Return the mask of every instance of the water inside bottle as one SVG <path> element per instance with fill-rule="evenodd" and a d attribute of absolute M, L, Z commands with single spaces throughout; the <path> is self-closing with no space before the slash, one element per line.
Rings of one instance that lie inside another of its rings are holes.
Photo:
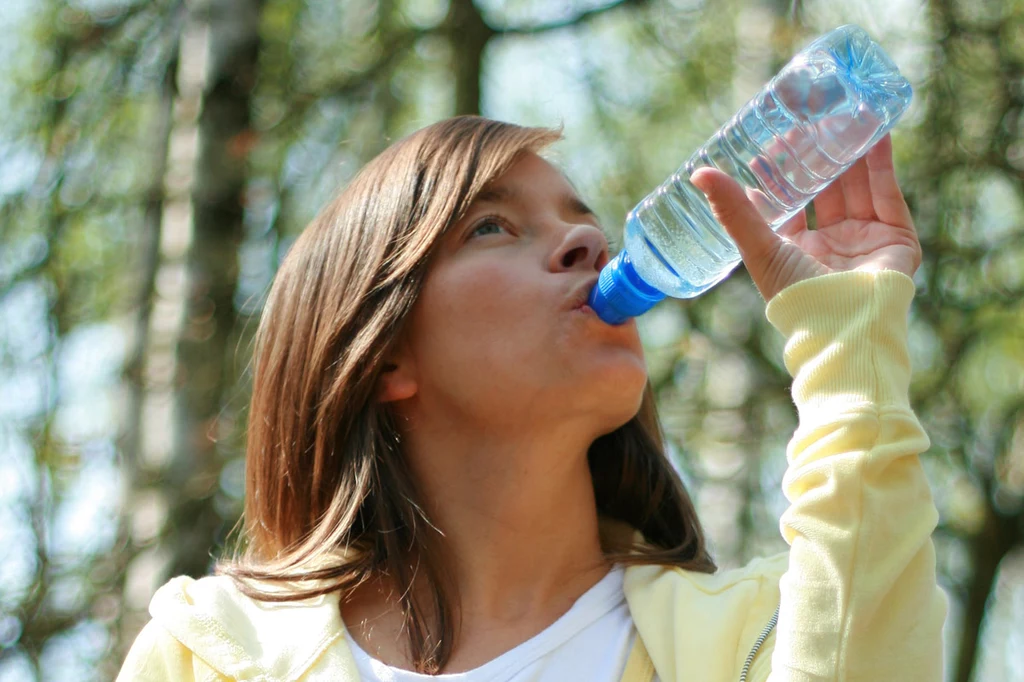
<path fill-rule="evenodd" d="M 834 62 L 812 53 L 788 66 L 695 155 L 685 166 L 687 174 L 705 165 L 719 168 L 744 184 L 753 203 L 770 226 L 777 229 L 804 206 L 875 143 L 888 122 L 880 119 L 875 103 L 864 102 L 865 89 L 860 82 L 865 76 L 856 70 L 837 68 Z"/>
<path fill-rule="evenodd" d="M 689 182 L 690 174 L 703 165 L 717 167 L 741 183 L 755 207 L 772 229 L 778 229 L 890 130 L 910 100 L 911 88 L 885 53 L 861 29 L 848 25 L 825 35 L 800 53 L 672 176 L 634 208 L 626 220 L 625 247 L 642 279 L 669 295 L 681 298 L 695 297 L 726 277 L 740 260 L 735 244 L 715 219 L 703 194 Z"/>

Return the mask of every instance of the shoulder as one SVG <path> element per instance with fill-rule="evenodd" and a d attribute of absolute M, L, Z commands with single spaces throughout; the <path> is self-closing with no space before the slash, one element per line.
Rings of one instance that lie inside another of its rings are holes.
<path fill-rule="evenodd" d="M 716 622 L 731 623 L 730 628 L 747 622 L 760 623 L 770 617 L 779 603 L 780 593 L 779 583 L 788 566 L 789 552 L 754 559 L 742 567 L 705 574 L 667 566 L 632 566 L 626 569 L 624 588 L 632 612 L 636 621 L 667 622 L 694 619 L 705 620 L 709 614 L 714 614 Z"/>
<path fill-rule="evenodd" d="M 756 593 L 764 590 L 777 592 L 779 580 L 788 568 L 789 551 L 768 556 L 755 558 L 742 567 L 719 571 L 710 574 L 691 571 L 671 566 L 632 566 L 626 569 L 627 590 L 640 591 L 683 590 L 711 596 L 717 595 L 730 596 L 740 592 Z"/>
<path fill-rule="evenodd" d="M 209 576 L 198 579 L 179 575 L 158 588 L 151 601 L 149 610 L 155 624 L 176 640 L 188 651 L 207 662 L 220 673 L 240 679 L 259 679 L 259 675 L 288 673 L 307 665 L 344 633 L 338 606 L 338 594 L 333 593 L 307 599 L 276 602 L 253 599 L 242 592 L 231 578 L 226 576 Z"/>
<path fill-rule="evenodd" d="M 122 663 L 116 682 L 168 682 L 172 681 L 187 682 L 196 678 L 192 652 L 156 621 L 150 620 L 136 636 Z"/>
<path fill-rule="evenodd" d="M 789 553 L 783 553 L 756 559 L 741 567 L 707 574 L 667 566 L 634 566 L 627 568 L 624 588 L 633 620 L 661 679 L 666 680 L 700 679 L 717 680 L 733 679 L 758 636 L 772 619 L 780 598 L 779 582 L 788 565 Z M 721 652 L 721 656 L 707 657 L 708 651 Z"/>

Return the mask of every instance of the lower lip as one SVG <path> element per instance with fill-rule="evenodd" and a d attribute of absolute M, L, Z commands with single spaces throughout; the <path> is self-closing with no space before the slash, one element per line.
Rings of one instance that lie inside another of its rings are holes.
<path fill-rule="evenodd" d="M 595 311 L 587 304 L 582 305 L 574 309 L 578 312 L 588 314 L 597 316 L 596 315 Z"/>

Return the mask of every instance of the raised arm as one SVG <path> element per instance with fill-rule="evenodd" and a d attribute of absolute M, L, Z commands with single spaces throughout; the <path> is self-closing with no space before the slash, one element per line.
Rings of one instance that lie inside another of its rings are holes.
<path fill-rule="evenodd" d="M 918 455 L 928 447 L 928 439 L 908 404 L 910 365 L 907 350 L 906 318 L 915 287 L 910 279 L 920 262 L 920 245 L 892 170 L 891 149 L 887 138 L 816 200 L 819 230 L 809 232 L 801 216 L 775 234 L 768 229 L 738 186 L 721 173 L 705 170 L 692 178 L 708 195 L 720 220 L 736 240 L 756 286 L 769 299 L 768 318 L 786 337 L 785 364 L 794 377 L 793 395 L 801 421 L 787 451 L 789 466 L 782 485 L 791 504 L 781 519 L 782 534 L 791 546 L 788 569 L 780 582 L 781 602 L 770 680 L 940 680 L 942 671 L 942 627 L 948 607 L 936 583 L 934 547 L 930 537 L 938 518 Z"/>
<path fill-rule="evenodd" d="M 942 671 L 942 628 L 946 612 L 946 601 L 936 582 L 934 546 L 930 538 L 938 517 L 918 454 L 928 448 L 928 439 L 910 407 L 907 395 L 910 373 L 906 342 L 906 316 L 914 290 L 912 281 L 900 272 L 842 272 L 800 283 L 781 292 L 768 307 L 769 320 L 787 337 L 785 361 L 794 378 L 793 393 L 801 422 L 787 450 L 788 468 L 782 484 L 790 505 L 781 518 L 781 532 L 791 546 L 788 569 L 781 580 L 780 614 L 770 680 L 940 680 Z"/>

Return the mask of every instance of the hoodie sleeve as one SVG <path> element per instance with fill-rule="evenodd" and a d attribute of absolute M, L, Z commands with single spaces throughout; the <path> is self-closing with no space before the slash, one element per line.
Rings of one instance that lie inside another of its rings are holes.
<path fill-rule="evenodd" d="M 780 520 L 781 532 L 790 546 L 788 567 L 780 581 L 781 600 L 770 682 L 916 680 L 929 681 L 942 679 L 942 629 L 947 609 L 945 596 L 937 586 L 932 532 L 939 518 L 919 457 L 930 444 L 909 403 L 910 364 L 907 343 L 907 316 L 915 288 L 911 279 L 897 271 L 837 273 L 800 282 L 779 293 L 768 305 L 767 318 L 786 338 L 785 363 L 794 380 L 792 391 L 800 422 L 787 450 L 788 467 L 782 486 L 790 505 Z"/>
<path fill-rule="evenodd" d="M 136 638 L 127 655 L 115 682 L 194 682 L 196 678 L 193 671 L 192 652 L 188 649 L 157 622 L 150 620 Z"/>

